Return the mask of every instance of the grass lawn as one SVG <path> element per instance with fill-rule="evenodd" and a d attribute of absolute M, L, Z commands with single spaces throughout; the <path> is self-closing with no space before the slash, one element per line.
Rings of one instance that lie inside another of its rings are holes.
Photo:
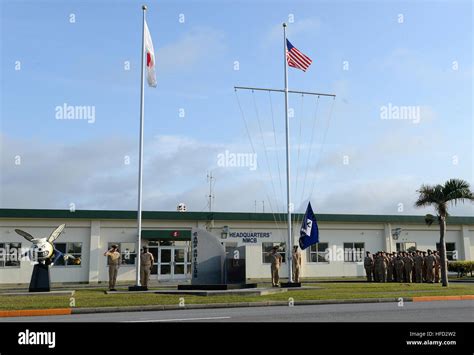
<path fill-rule="evenodd" d="M 104 293 L 105 289 L 95 289 L 77 290 L 74 296 L 75 307 L 81 308 L 90 307 L 100 307 L 146 305 L 179 305 L 180 298 L 184 298 L 185 304 L 225 303 L 230 302 L 282 301 L 287 301 L 291 297 L 297 302 L 303 300 L 346 299 L 369 298 L 391 298 L 421 296 L 464 295 L 474 295 L 474 285 L 464 284 L 451 284 L 448 288 L 444 288 L 439 284 L 403 284 L 389 283 L 385 284 L 379 283 L 321 283 L 317 284 L 305 284 L 305 286 L 317 286 L 321 289 L 311 290 L 294 290 L 278 294 L 262 296 L 237 296 L 233 295 L 225 296 L 206 296 L 170 295 L 144 294 L 122 294 L 108 295 Z M 70 308 L 70 296 L 0 296 L 0 310 L 40 309 L 53 308 Z"/>

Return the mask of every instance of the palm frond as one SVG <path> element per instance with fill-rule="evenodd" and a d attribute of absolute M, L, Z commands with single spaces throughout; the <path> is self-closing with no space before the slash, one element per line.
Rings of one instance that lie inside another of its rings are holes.
<path fill-rule="evenodd" d="M 450 202 L 455 205 L 459 202 L 464 202 L 465 200 L 469 200 L 474 201 L 474 193 L 470 190 L 470 186 L 468 182 L 460 179 L 450 179 L 444 184 L 443 191 L 446 198 L 446 202 Z"/>
<path fill-rule="evenodd" d="M 415 207 L 422 207 L 430 205 L 435 202 L 432 197 L 434 189 L 434 186 L 428 185 L 422 185 L 419 190 L 416 191 L 420 194 L 419 195 L 418 199 L 415 203 Z"/>
<path fill-rule="evenodd" d="M 446 217 L 448 214 L 448 202 L 449 202 L 455 205 L 459 202 L 463 202 L 466 200 L 474 201 L 474 194 L 470 189 L 469 183 L 461 179 L 450 179 L 443 185 L 422 185 L 420 189 L 418 190 L 419 196 L 415 204 L 416 207 L 424 207 L 432 204 L 440 217 Z"/>
<path fill-rule="evenodd" d="M 440 203 L 444 202 L 443 186 L 438 184 L 434 186 L 430 185 L 422 185 L 420 189 L 416 191 L 420 194 L 418 199 L 415 204 L 416 207 L 423 207 L 431 205 L 436 205 Z"/>
<path fill-rule="evenodd" d="M 425 223 L 429 226 L 430 226 L 434 223 L 435 219 L 435 217 L 431 214 L 426 214 L 425 217 Z"/>

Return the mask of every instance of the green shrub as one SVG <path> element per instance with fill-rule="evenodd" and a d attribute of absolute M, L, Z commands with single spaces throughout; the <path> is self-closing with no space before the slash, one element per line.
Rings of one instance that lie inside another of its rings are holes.
<path fill-rule="evenodd" d="M 457 261 L 449 261 L 448 264 L 448 271 L 455 272 L 457 272 L 458 276 L 458 277 L 462 277 L 469 273 L 473 276 L 472 274 L 474 270 L 474 261 L 471 261 L 459 260 Z"/>

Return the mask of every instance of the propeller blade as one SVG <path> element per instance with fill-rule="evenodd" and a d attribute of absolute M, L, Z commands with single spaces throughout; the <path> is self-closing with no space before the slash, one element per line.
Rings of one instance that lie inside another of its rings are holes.
<path fill-rule="evenodd" d="M 24 231 L 19 229 L 15 229 L 15 232 L 20 235 L 24 237 L 27 240 L 31 242 L 34 238 L 33 236 L 28 233 Z"/>
<path fill-rule="evenodd" d="M 62 224 L 53 231 L 48 239 L 48 242 L 52 243 L 57 239 L 64 229 L 65 228 L 65 224 Z"/>
<path fill-rule="evenodd" d="M 80 257 L 76 257 L 71 254 L 67 253 L 62 255 L 65 261 L 71 259 L 72 263 L 75 265 L 81 265 L 81 259 Z"/>

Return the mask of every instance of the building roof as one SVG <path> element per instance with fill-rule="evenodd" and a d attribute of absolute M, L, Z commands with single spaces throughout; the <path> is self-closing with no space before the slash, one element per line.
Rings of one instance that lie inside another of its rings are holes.
<path fill-rule="evenodd" d="M 275 214 L 271 213 L 229 212 L 188 212 L 166 211 L 144 211 L 141 217 L 145 220 L 170 220 L 193 221 L 254 221 L 258 222 L 273 221 L 281 222 L 286 221 L 286 214 L 280 213 Z M 106 219 L 133 220 L 137 218 L 137 211 L 113 210 L 76 210 L 73 212 L 69 210 L 39 209 L 16 209 L 0 208 L 0 218 L 28 218 L 51 219 Z M 316 214 L 317 221 L 326 222 L 355 222 L 390 223 L 409 223 L 424 224 L 424 215 L 372 215 L 350 214 Z M 449 216 L 447 222 L 451 224 L 474 224 L 474 217 L 468 216 Z M 301 219 L 303 214 L 295 214 L 297 218 Z"/>

